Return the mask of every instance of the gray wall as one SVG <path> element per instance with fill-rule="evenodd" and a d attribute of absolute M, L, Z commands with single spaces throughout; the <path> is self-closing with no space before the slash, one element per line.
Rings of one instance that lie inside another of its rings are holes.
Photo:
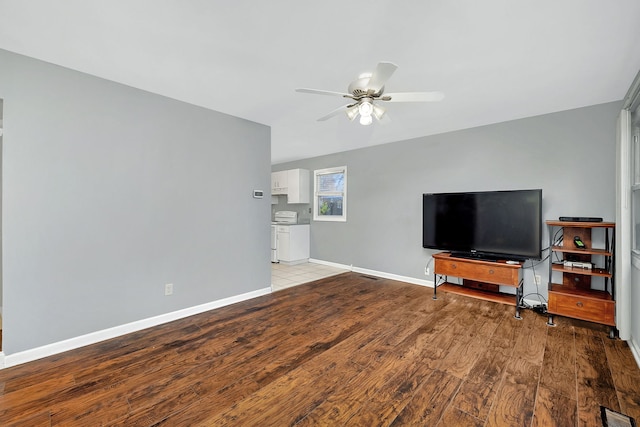
<path fill-rule="evenodd" d="M 415 278 L 431 280 L 433 276 L 425 277 L 424 268 L 433 251 L 421 248 L 422 192 L 475 191 L 543 188 L 543 219 L 556 219 L 560 216 L 594 216 L 615 221 L 615 123 L 622 104 L 615 102 L 394 143 L 293 162 L 274 165 L 273 171 L 300 167 L 311 170 L 346 165 L 348 169 L 348 202 L 346 223 L 311 222 L 311 258 Z M 530 269 L 525 274 L 525 293 L 537 292 Z M 535 269 L 546 285 L 547 264 L 543 263 Z M 548 245 L 548 234 L 544 228 L 543 247 Z M 540 292 L 546 296 L 546 287 L 541 285 Z"/>
<path fill-rule="evenodd" d="M 270 131 L 268 127 L 114 83 L 0 50 L 0 98 L 4 99 L 3 222 L 4 352 L 10 354 L 85 334 L 270 286 L 269 239 L 269 199 L 252 199 L 252 189 L 268 190 L 270 183 Z M 174 296 L 164 297 L 164 283 L 174 283 Z"/>

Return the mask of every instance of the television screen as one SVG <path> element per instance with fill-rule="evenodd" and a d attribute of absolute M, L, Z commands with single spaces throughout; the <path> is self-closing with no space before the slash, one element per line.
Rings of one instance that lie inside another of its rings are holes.
<path fill-rule="evenodd" d="M 541 215 L 542 189 L 525 190 L 447 193 L 423 193 L 423 247 L 450 251 L 459 256 L 469 256 L 492 259 L 541 259 L 541 238 L 542 220 Z"/>

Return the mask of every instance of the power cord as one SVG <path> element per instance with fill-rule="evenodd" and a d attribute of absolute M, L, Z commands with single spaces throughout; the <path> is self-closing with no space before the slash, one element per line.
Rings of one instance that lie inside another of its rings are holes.
<path fill-rule="evenodd" d="M 520 300 L 519 305 L 521 308 L 530 309 L 541 314 L 546 314 L 547 312 L 548 302 L 544 296 L 539 292 L 539 286 L 535 278 L 536 274 L 535 267 L 545 261 L 551 255 L 549 254 L 541 260 L 534 264 L 533 260 L 530 260 L 531 264 L 529 267 L 522 267 L 531 269 L 534 279 L 534 283 L 536 287 L 536 292 L 527 294 L 522 296 Z M 541 303 L 536 305 L 531 305 L 525 302 L 524 298 L 532 295 L 536 295 Z"/>

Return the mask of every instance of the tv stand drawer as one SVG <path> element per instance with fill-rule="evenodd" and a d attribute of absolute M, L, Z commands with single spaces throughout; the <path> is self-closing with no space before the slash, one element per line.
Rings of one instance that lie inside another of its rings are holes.
<path fill-rule="evenodd" d="M 555 285 L 554 289 L 561 289 L 549 292 L 548 309 L 549 313 L 600 323 L 611 326 L 615 326 L 615 303 L 607 293 L 595 291 L 590 296 L 586 291 L 578 289 L 569 289 L 565 290 L 561 287 Z"/>
<path fill-rule="evenodd" d="M 461 258 L 453 258 L 449 256 L 441 256 L 446 254 L 435 254 L 434 259 L 435 264 L 434 269 L 436 274 L 474 280 L 475 281 L 517 287 L 519 286 L 520 278 L 519 273 L 520 269 L 520 265 L 511 265 L 499 262 L 472 260 L 468 260 Z"/>

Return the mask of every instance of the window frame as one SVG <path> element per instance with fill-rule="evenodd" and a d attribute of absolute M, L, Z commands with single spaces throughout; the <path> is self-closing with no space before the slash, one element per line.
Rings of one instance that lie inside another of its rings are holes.
<path fill-rule="evenodd" d="M 347 166 L 339 166 L 341 167 L 336 167 L 314 170 L 314 184 L 313 221 L 339 222 L 347 222 Z M 344 181 L 343 191 L 319 192 L 318 189 L 318 178 L 322 175 L 336 174 L 337 173 L 343 173 L 343 183 Z M 342 215 L 319 215 L 319 198 L 324 196 L 335 197 L 342 197 Z"/>
<path fill-rule="evenodd" d="M 632 182 L 630 187 L 631 193 L 631 218 L 633 230 L 632 231 L 631 248 L 633 255 L 640 257 L 640 182 L 640 119 L 634 117 L 637 112 L 634 112 L 632 116 L 637 123 L 633 123 L 632 127 L 631 144 L 632 163 L 631 180 Z"/>

